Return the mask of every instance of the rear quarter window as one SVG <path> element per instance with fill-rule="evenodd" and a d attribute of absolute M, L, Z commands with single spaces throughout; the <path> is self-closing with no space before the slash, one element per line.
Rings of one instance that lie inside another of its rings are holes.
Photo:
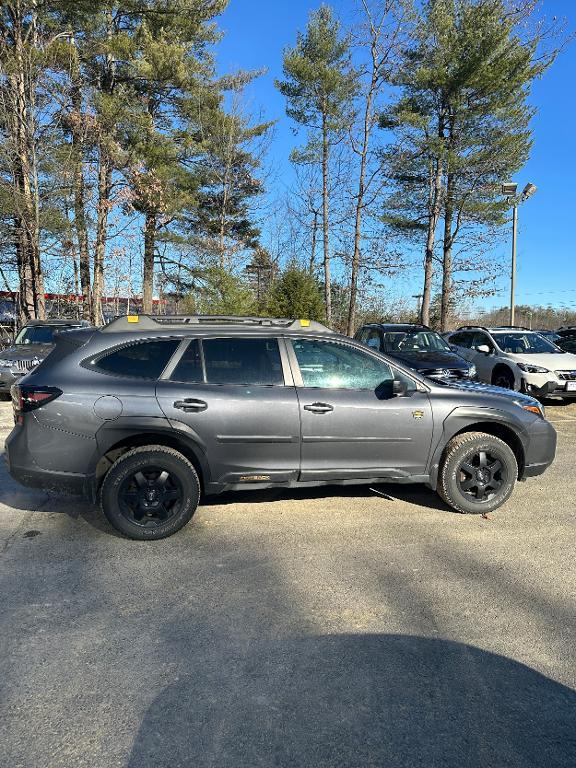
<path fill-rule="evenodd" d="M 147 379 L 158 379 L 166 367 L 179 345 L 180 341 L 176 339 L 167 339 L 134 343 L 120 348 L 99 357 L 91 363 L 90 367 L 104 373 L 127 377 Z"/>

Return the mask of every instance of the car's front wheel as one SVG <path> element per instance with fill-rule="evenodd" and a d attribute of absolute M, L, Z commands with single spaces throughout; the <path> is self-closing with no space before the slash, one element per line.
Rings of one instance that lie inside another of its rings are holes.
<path fill-rule="evenodd" d="M 130 450 L 118 458 L 107 474 L 102 485 L 100 496 L 102 510 L 109 521 L 115 528 L 130 538 L 140 540 L 155 540 L 167 537 L 175 533 L 188 523 L 198 506 L 200 495 L 200 485 L 194 466 L 178 451 L 162 446 L 145 446 Z"/>
<path fill-rule="evenodd" d="M 516 457 L 510 446 L 495 436 L 479 432 L 469 432 L 453 438 L 447 446 L 440 469 L 437 488 L 439 494 L 449 506 L 459 512 L 472 514 L 487 513 L 503 505 L 512 494 L 518 475 L 518 466 Z"/>

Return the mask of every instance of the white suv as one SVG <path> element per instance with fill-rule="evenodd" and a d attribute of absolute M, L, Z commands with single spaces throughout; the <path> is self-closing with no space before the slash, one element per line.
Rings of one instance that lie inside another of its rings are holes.
<path fill-rule="evenodd" d="M 576 398 L 576 354 L 567 353 L 537 333 L 524 328 L 510 327 L 487 328 L 472 326 L 466 326 L 444 336 L 448 342 L 458 353 L 476 366 L 479 380 L 504 388 L 518 390 L 537 396 L 559 396 L 565 398 Z"/>

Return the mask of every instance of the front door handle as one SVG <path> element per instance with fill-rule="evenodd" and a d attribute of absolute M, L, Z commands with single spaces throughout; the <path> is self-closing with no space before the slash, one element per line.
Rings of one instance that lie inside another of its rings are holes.
<path fill-rule="evenodd" d="M 320 402 L 317 402 L 312 404 L 304 406 L 304 410 L 306 410 L 316 414 L 322 414 L 330 412 L 334 410 L 333 406 L 329 404 Z"/>
<path fill-rule="evenodd" d="M 197 399 L 189 398 L 184 400 L 176 401 L 173 404 L 174 408 L 181 410 L 185 412 L 199 412 L 204 411 L 208 408 L 208 404 L 204 401 Z"/>

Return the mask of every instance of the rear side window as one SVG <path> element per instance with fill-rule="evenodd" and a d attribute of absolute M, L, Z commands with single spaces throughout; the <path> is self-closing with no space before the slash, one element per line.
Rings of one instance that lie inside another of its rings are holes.
<path fill-rule="evenodd" d="M 179 345 L 179 341 L 175 339 L 168 339 L 136 343 L 116 350 L 98 359 L 93 365 L 100 370 L 107 373 L 136 378 L 157 379 L 161 374 Z"/>
<path fill-rule="evenodd" d="M 278 342 L 274 339 L 218 338 L 216 339 L 206 339 L 202 341 L 206 371 L 207 382 L 214 384 L 275 385 L 284 385 L 284 380 Z"/>
<path fill-rule="evenodd" d="M 173 381 L 185 383 L 201 383 L 203 380 L 203 374 L 199 342 L 193 339 L 189 344 L 169 379 Z"/>

